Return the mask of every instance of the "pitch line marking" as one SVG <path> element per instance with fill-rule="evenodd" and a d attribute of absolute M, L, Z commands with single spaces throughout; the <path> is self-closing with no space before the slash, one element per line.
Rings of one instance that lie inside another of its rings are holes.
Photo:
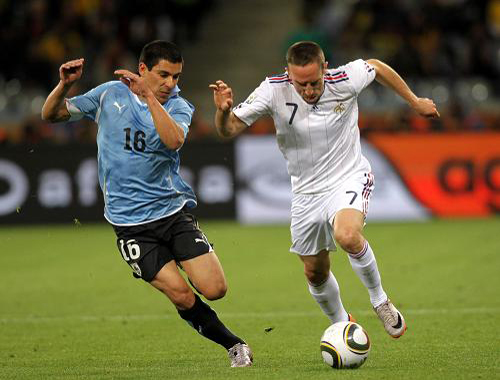
<path fill-rule="evenodd" d="M 178 314 L 170 314 L 129 315 L 93 316 L 82 316 L 78 315 L 66 316 L 39 317 L 33 316 L 0 318 L 0 324 L 31 323 L 41 323 L 78 322 L 111 322 L 134 321 L 178 319 Z M 312 311 L 296 312 L 286 311 L 278 312 L 239 312 L 219 313 L 222 319 L 240 318 L 294 318 L 322 316 L 320 310 Z M 405 315 L 418 315 L 455 314 L 500 314 L 500 308 L 477 308 L 445 309 L 414 309 L 402 310 Z M 376 315 L 370 310 L 355 310 L 352 314 L 357 315 L 369 316 Z"/>

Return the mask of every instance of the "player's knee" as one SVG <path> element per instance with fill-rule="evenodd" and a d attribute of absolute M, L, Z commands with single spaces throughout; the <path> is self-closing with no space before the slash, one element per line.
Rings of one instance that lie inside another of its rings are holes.
<path fill-rule="evenodd" d="M 176 292 L 172 292 L 168 295 L 171 301 L 175 306 L 177 309 L 184 310 L 190 309 L 194 304 L 195 300 L 194 293 L 191 291 L 180 291 Z"/>
<path fill-rule="evenodd" d="M 209 300 L 215 300 L 220 299 L 224 297 L 227 291 L 227 285 L 225 281 L 218 281 L 218 282 L 211 284 L 211 286 L 206 289 L 204 289 L 202 293 L 205 298 Z"/>
<path fill-rule="evenodd" d="M 337 243 L 347 252 L 352 253 L 359 252 L 363 247 L 363 241 L 361 233 L 355 228 L 349 227 L 343 227 L 341 228 L 337 228 L 334 233 L 334 237 Z"/>
<path fill-rule="evenodd" d="M 307 279 L 309 283 L 315 286 L 319 285 L 326 281 L 329 275 L 329 269 L 327 270 L 322 269 L 324 268 L 305 268 L 304 272 Z"/>

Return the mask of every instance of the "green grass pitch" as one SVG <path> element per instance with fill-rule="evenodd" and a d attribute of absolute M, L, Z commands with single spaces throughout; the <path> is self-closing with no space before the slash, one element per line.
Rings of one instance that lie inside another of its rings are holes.
<path fill-rule="evenodd" d="M 289 252 L 289 226 L 241 226 L 231 222 L 201 222 L 202 227 L 215 247 L 224 267 L 230 290 L 224 299 L 210 303 L 228 327 L 248 341 L 254 350 L 255 360 L 252 368 L 230 368 L 225 350 L 200 336 L 179 318 L 168 300 L 148 285 L 134 279 L 116 248 L 113 231 L 108 225 L 81 225 L 38 227 L 0 227 L 0 379 L 339 379 L 485 379 L 500 378 L 500 218 L 485 220 L 445 220 L 422 223 L 369 223 L 364 231 L 376 253 L 385 289 L 406 317 L 409 330 L 400 340 L 393 340 L 387 335 L 371 309 L 367 293 L 352 270 L 344 253 L 338 252 L 332 255 L 333 269 L 339 282 L 345 307 L 368 332 L 372 341 L 372 349 L 368 360 L 360 369 L 335 371 L 323 364 L 319 348 L 319 339 L 328 322 L 307 291 L 300 261 Z"/>

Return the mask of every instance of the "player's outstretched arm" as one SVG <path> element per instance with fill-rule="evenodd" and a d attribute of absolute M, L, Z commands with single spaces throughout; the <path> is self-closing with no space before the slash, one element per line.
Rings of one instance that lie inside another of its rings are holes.
<path fill-rule="evenodd" d="M 84 58 L 69 61 L 61 65 L 59 69 L 59 73 L 60 81 L 49 95 L 46 100 L 42 108 L 41 116 L 43 120 L 47 120 L 52 122 L 56 122 L 68 120 L 70 118 L 70 114 L 68 111 L 64 100 L 69 90 L 74 83 L 81 78 L 83 71 Z"/>
<path fill-rule="evenodd" d="M 375 68 L 376 74 L 376 80 L 380 83 L 391 88 L 400 96 L 419 114 L 426 117 L 441 117 L 436 106 L 432 100 L 427 98 L 420 98 L 415 95 L 397 72 L 388 65 L 376 59 L 368 59 L 367 62 Z"/>
<path fill-rule="evenodd" d="M 155 96 L 142 77 L 127 70 L 121 69 L 117 69 L 114 73 L 121 76 L 120 78 L 121 82 L 127 85 L 131 91 L 145 100 L 148 106 L 156 129 L 160 138 L 167 148 L 174 150 L 180 149 L 184 142 L 184 133 L 182 129 L 164 108 Z"/>
<path fill-rule="evenodd" d="M 227 84 L 220 80 L 208 86 L 213 90 L 214 102 L 216 107 L 215 122 L 216 130 L 219 136 L 226 138 L 230 138 L 235 136 L 242 132 L 247 127 L 245 123 L 244 123 L 234 115 L 232 111 L 233 101 L 232 89 Z"/>

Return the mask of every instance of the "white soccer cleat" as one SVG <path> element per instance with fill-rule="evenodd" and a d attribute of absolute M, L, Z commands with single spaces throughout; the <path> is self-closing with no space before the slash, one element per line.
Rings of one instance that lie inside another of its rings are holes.
<path fill-rule="evenodd" d="M 397 310 L 389 299 L 379 306 L 373 309 L 374 310 L 383 324 L 385 329 L 390 336 L 394 338 L 398 338 L 404 334 L 407 328 L 405 321 L 401 313 Z"/>
<path fill-rule="evenodd" d="M 228 350 L 228 355 L 231 361 L 231 367 L 248 367 L 252 365 L 253 361 L 253 356 L 252 351 L 247 344 L 238 343 Z"/>

